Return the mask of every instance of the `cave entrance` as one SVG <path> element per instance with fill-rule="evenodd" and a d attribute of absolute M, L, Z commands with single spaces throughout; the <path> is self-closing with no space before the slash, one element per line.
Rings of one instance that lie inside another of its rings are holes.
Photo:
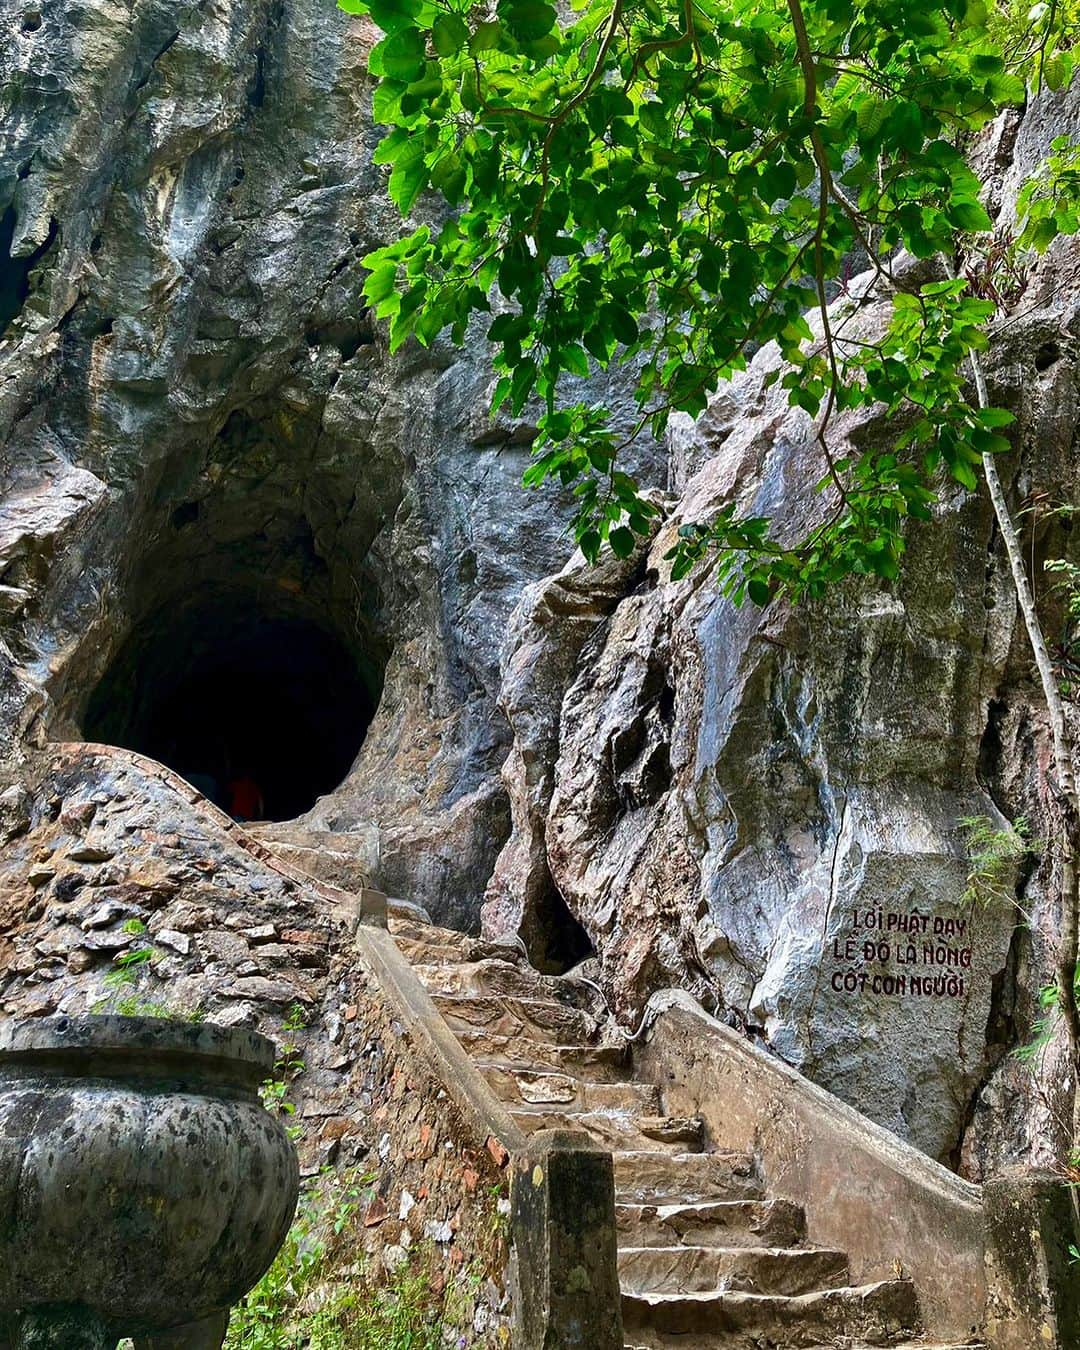
<path fill-rule="evenodd" d="M 531 962 L 541 973 L 555 975 L 565 973 L 596 953 L 586 930 L 570 910 L 565 900 L 549 876 L 548 885 L 538 897 L 534 909 L 525 922 L 522 935 Z"/>
<path fill-rule="evenodd" d="M 82 723 L 86 739 L 119 745 L 149 755 L 175 769 L 224 809 L 242 819 L 287 820 L 302 814 L 344 780 L 362 743 L 381 693 L 382 662 L 357 650 L 303 607 L 241 593 L 209 603 L 167 606 L 134 629 L 92 694 Z"/>

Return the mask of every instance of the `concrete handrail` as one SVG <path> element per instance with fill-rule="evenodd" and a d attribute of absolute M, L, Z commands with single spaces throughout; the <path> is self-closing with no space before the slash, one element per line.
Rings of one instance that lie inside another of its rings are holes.
<path fill-rule="evenodd" d="M 657 1016 L 644 1043 L 635 1048 L 635 1064 L 645 1077 L 661 1085 L 671 1114 L 700 1116 L 714 1141 L 758 1156 L 771 1193 L 805 1207 L 810 1241 L 849 1252 L 852 1281 L 860 1283 L 906 1275 L 917 1287 L 925 1331 L 934 1338 L 966 1340 L 983 1324 L 986 1305 L 982 1192 L 836 1098 L 705 1012 L 688 994 L 673 990 L 652 1001 Z"/>
<path fill-rule="evenodd" d="M 525 1150 L 526 1136 L 493 1092 L 437 1009 L 428 992 L 387 930 L 361 921 L 356 934 L 357 948 L 388 1002 L 447 1093 L 479 1138 L 497 1154 L 500 1148 L 508 1155 Z"/>
<path fill-rule="evenodd" d="M 516 1350 L 621 1350 L 623 1343 L 618 1275 L 612 1155 L 579 1131 L 542 1131 L 527 1137 L 493 1092 L 442 1017 L 426 989 L 386 929 L 362 920 L 356 934 L 357 950 L 402 1025 L 468 1126 L 500 1164 L 511 1167 L 510 1247 L 512 1252 L 513 1336 Z"/>

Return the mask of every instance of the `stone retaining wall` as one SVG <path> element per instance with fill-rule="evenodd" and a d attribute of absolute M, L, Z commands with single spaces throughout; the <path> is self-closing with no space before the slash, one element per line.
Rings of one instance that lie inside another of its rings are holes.
<path fill-rule="evenodd" d="M 266 1100 L 295 1126 L 303 1176 L 313 1180 L 328 1166 L 339 1170 L 362 1199 L 356 1240 L 334 1255 L 341 1288 L 369 1285 L 373 1268 L 390 1274 L 411 1261 L 443 1298 L 447 1346 L 614 1350 L 622 1346 L 614 1241 L 612 1157 L 573 1131 L 530 1144 L 481 1077 L 385 928 L 386 898 L 369 891 L 356 896 L 312 879 L 279 859 L 163 765 L 112 746 L 59 745 L 29 788 L 15 787 L 0 796 L 0 1013 L 16 1017 L 107 1011 L 199 1018 L 258 1029 L 278 1043 L 280 1057 L 266 1088 Z M 583 1177 L 595 1198 L 586 1222 L 577 1199 Z"/>
<path fill-rule="evenodd" d="M 345 1280 L 364 1256 L 389 1271 L 410 1258 L 429 1272 L 435 1291 L 452 1286 L 447 1308 L 458 1343 L 485 1348 L 509 1344 L 508 1254 L 509 1156 L 505 1147 L 474 1127 L 445 1091 L 422 1046 L 390 1005 L 356 935 L 357 898 L 304 882 L 301 874 L 249 854 L 226 818 L 194 799 L 189 786 L 126 752 L 71 746 L 54 758 L 31 793 L 8 791 L 0 808 L 0 1013 L 22 1017 L 123 1007 L 207 1018 L 226 1025 L 255 1027 L 275 1040 L 283 1054 L 274 1075 L 275 1097 L 296 1126 L 303 1173 L 311 1179 L 329 1165 L 361 1180 L 364 1209 L 356 1251 L 347 1253 Z M 152 955 L 130 966 L 130 983 L 112 984 L 120 959 L 142 948 Z"/>

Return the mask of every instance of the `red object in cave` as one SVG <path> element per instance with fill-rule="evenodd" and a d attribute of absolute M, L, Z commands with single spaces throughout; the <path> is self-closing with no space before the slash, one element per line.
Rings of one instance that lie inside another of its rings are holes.
<path fill-rule="evenodd" d="M 229 799 L 229 813 L 237 820 L 256 820 L 262 818 L 264 811 L 264 800 L 261 790 L 256 782 L 248 776 L 242 776 L 230 781 L 228 785 Z"/>

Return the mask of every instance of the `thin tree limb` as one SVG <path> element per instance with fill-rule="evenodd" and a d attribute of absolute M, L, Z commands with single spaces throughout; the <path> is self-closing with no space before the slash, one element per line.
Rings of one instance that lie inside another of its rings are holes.
<path fill-rule="evenodd" d="M 1053 665 L 1039 619 L 1018 536 L 993 455 L 983 453 L 982 466 L 993 508 L 1006 548 L 1012 579 L 1049 714 L 1055 767 L 1064 818 L 1062 830 L 1061 889 L 1062 910 L 1060 943 L 1056 969 L 1060 1002 L 1067 1029 L 1074 1065 L 1080 1060 L 1080 1019 L 1075 992 L 1078 946 L 1080 930 L 1077 859 L 1077 845 L 1080 834 L 1080 814 L 1068 726 Z M 970 356 L 979 407 L 984 409 L 990 406 L 985 374 L 977 352 Z"/>

